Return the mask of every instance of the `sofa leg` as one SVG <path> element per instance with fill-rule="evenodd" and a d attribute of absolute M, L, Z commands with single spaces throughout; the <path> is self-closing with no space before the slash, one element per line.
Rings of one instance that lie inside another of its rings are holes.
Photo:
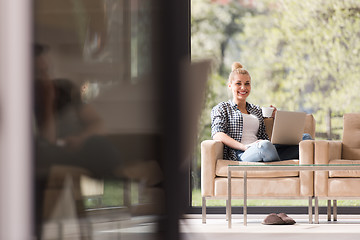
<path fill-rule="evenodd" d="M 319 224 L 319 210 L 318 201 L 318 197 L 315 197 L 315 224 Z"/>
<path fill-rule="evenodd" d="M 205 224 L 206 222 L 206 198 L 204 197 L 202 197 L 202 223 Z"/>
<path fill-rule="evenodd" d="M 327 211 L 328 221 L 331 221 L 331 200 L 328 200 L 327 203 Z"/>
<path fill-rule="evenodd" d="M 226 220 L 227 222 L 229 218 L 228 217 L 228 211 L 227 211 L 229 206 L 228 205 L 228 200 L 226 200 Z"/>
<path fill-rule="evenodd" d="M 337 201 L 335 198 L 333 201 L 333 221 L 337 221 Z"/>

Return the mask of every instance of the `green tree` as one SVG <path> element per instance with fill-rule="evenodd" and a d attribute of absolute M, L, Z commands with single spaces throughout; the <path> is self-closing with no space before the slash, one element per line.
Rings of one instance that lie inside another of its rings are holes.
<path fill-rule="evenodd" d="M 230 1 L 226 4 L 217 3 L 216 1 L 206 0 L 192 0 L 191 29 L 191 44 L 192 58 L 203 58 L 205 57 L 212 58 L 214 62 L 214 66 L 216 70 L 222 77 L 227 77 L 229 68 L 225 66 L 225 55 L 228 49 L 230 43 L 234 36 L 242 32 L 244 26 L 242 23 L 243 16 L 252 12 L 253 8 L 248 7 L 238 0 L 234 0 Z"/>
<path fill-rule="evenodd" d="M 320 124 L 318 125 L 323 131 L 325 127 L 323 121 L 325 112 L 330 109 L 336 112 L 345 112 L 358 111 L 357 103 L 360 99 L 357 90 L 360 86 L 359 76 L 360 54 L 360 2 L 349 0 L 304 0 L 300 1 L 290 0 L 270 1 L 265 12 L 255 15 L 247 16 L 243 19 L 245 27 L 243 33 L 236 36 L 239 41 L 244 42 L 242 49 L 242 55 L 253 77 L 254 85 L 259 86 L 255 92 L 254 97 L 264 103 L 273 102 L 280 108 L 291 110 L 306 110 L 315 114 Z"/>

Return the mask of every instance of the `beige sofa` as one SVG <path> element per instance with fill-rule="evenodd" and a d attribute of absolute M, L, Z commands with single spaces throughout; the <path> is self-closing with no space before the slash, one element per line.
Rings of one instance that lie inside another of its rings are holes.
<path fill-rule="evenodd" d="M 360 113 L 350 113 L 348 114 L 344 114 L 343 125 L 343 137 L 342 141 L 315 141 L 315 158 L 314 160 L 316 164 L 360 164 Z M 353 199 L 360 197 L 360 171 L 352 170 L 354 171 L 319 171 L 315 173 L 314 180 L 314 196 L 316 197 L 316 201 L 315 205 L 317 206 L 317 199 L 328 199 L 328 220 L 331 220 L 331 201 L 332 199 L 334 204 L 333 212 L 335 221 L 337 220 L 336 199 L 344 199 L 348 198 Z M 318 220 L 318 216 L 314 218 Z"/>
<path fill-rule="evenodd" d="M 293 171 L 270 171 L 268 172 L 248 172 L 248 194 L 249 198 L 305 198 L 312 202 L 313 190 L 313 173 L 309 171 L 305 172 Z M 231 164 L 250 164 L 245 162 L 233 161 L 223 159 L 223 142 L 214 140 L 206 140 L 201 143 L 201 181 L 202 209 L 203 223 L 206 223 L 206 201 L 209 199 L 226 199 L 227 195 L 227 166 Z M 251 163 L 252 164 L 313 164 L 314 143 L 313 139 L 300 142 L 300 159 L 281 161 L 266 163 L 263 162 Z M 242 172 L 234 172 L 232 179 L 232 198 L 239 198 L 243 196 L 243 185 Z M 310 134 L 314 139 L 315 133 L 315 120 L 313 116 L 308 114 L 306 118 L 305 128 L 304 132 Z M 273 119 L 265 119 L 266 130 L 269 136 L 271 136 L 273 123 Z"/>

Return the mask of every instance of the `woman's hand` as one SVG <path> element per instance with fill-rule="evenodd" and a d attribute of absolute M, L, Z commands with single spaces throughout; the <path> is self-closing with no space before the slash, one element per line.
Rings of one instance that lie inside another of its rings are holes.
<path fill-rule="evenodd" d="M 213 137 L 214 140 L 218 140 L 222 142 L 229 147 L 240 150 L 245 151 L 247 148 L 247 146 L 242 143 L 237 141 L 226 134 L 222 132 L 217 132 Z"/>
<path fill-rule="evenodd" d="M 263 140 L 258 140 L 250 144 L 246 145 L 246 149 L 244 150 L 246 150 L 251 147 L 255 145 L 257 143 Z"/>
<path fill-rule="evenodd" d="M 275 106 L 271 105 L 269 106 L 273 108 L 274 108 L 272 115 L 272 118 L 275 118 L 275 116 L 277 109 Z"/>

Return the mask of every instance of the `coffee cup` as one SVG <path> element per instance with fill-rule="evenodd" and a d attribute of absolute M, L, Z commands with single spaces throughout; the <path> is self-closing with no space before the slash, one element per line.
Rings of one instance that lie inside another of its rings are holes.
<path fill-rule="evenodd" d="M 272 112 L 273 114 L 274 108 L 272 107 L 262 107 L 262 113 L 264 118 L 268 118 L 272 117 Z"/>

